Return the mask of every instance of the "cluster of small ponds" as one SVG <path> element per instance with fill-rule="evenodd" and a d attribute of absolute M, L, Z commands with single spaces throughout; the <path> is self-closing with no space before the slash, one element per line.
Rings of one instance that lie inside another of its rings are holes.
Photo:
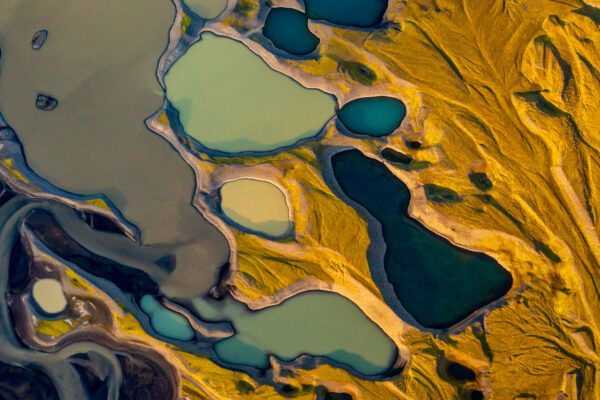
<path fill-rule="evenodd" d="M 349 300 L 337 294 L 317 291 L 297 295 L 278 305 L 254 312 L 229 298 L 221 301 L 207 299 L 201 295 L 214 281 L 223 257 L 206 258 L 208 267 L 186 281 L 187 273 L 175 277 L 164 272 L 183 271 L 190 266 L 198 248 L 203 254 L 216 248 L 224 254 L 223 239 L 207 228 L 190 227 L 189 221 L 201 217 L 178 207 L 169 220 L 179 217 L 184 221 L 166 231 L 181 229 L 191 238 L 211 236 L 210 240 L 192 244 L 184 253 L 178 245 L 164 247 L 172 253 L 158 257 L 161 247 L 140 247 L 107 233 L 91 233 L 67 217 L 60 222 L 81 245 L 124 263 L 130 262 L 157 281 L 138 298 L 139 308 L 150 320 L 150 328 L 162 337 L 179 342 L 193 342 L 197 335 L 188 319 L 164 305 L 158 295 L 158 286 L 165 292 L 167 287 L 174 293 L 183 288 L 196 313 L 207 321 L 231 321 L 236 335 L 216 342 L 213 348 L 220 360 L 227 364 L 266 368 L 271 354 L 283 360 L 292 360 L 302 354 L 323 356 L 365 375 L 383 374 L 393 362 L 397 351 L 393 341 Z M 220 155 L 265 154 L 317 136 L 334 115 L 342 133 L 378 137 L 392 134 L 399 128 L 407 110 L 398 98 L 382 96 L 353 99 L 338 109 L 336 99 L 323 91 L 305 88 L 295 81 L 275 71 L 240 42 L 210 33 L 205 33 L 172 66 L 164 76 L 166 97 L 178 116 L 181 128 L 206 152 Z M 366 211 L 365 215 L 378 221 L 386 248 L 383 265 L 387 279 L 401 304 L 417 323 L 428 328 L 448 328 L 505 294 L 512 283 L 510 275 L 489 257 L 461 249 L 430 232 L 408 216 L 409 190 L 383 164 L 354 151 L 343 151 L 332 156 L 331 165 L 336 182 L 330 182 L 333 188 Z M 318 48 L 319 38 L 309 30 L 309 19 L 358 29 L 380 24 L 387 7 L 385 0 L 304 0 L 305 12 L 288 8 L 272 8 L 267 15 L 262 32 L 277 48 L 293 55 L 306 55 Z M 276 240 L 288 234 L 293 224 L 286 196 L 280 188 L 267 181 L 248 177 L 225 182 L 219 190 L 219 210 L 230 225 Z M 134 191 L 109 187 L 108 180 L 94 182 L 90 175 L 71 182 L 75 191 L 92 184 L 107 188 L 142 225 L 155 217 L 158 212 L 135 212 L 138 203 L 161 191 L 142 186 Z M 48 314 L 59 313 L 67 304 L 58 281 L 40 280 L 34 284 L 32 296 L 37 307 Z M 217 18 L 227 7 L 227 0 L 188 0 L 185 5 L 200 18 L 209 19 Z M 15 117 L 27 149 L 36 147 L 36 126 L 60 126 L 60 120 L 42 119 L 32 125 L 22 117 Z M 117 130 L 105 129 L 94 138 L 100 149 L 113 148 Z M 83 115 L 72 119 L 64 114 L 60 117 L 74 124 L 64 131 L 73 133 L 65 141 L 73 140 L 88 123 Z M 49 31 L 41 30 L 34 35 L 32 46 L 38 54 L 47 37 Z M 129 144 L 116 157 L 136 160 L 134 139 L 127 139 Z M 133 185 L 143 172 L 123 168 L 119 176 Z M 78 164 L 52 174 L 51 179 L 61 182 Z M 8 119 L 18 114 L 16 106 L 4 100 Z M 156 232 L 163 228 L 161 221 L 153 221 L 147 230 Z M 71 93 L 54 86 L 58 95 L 68 99 Z M 188 286 L 201 281 L 203 290 L 193 292 Z M 95 114 L 112 116 L 114 111 L 108 108 Z M 66 114 L 72 110 L 67 100 L 61 107 Z M 94 69 L 101 70 L 105 65 L 94 59 Z M 155 83 L 142 85 L 151 93 L 155 88 Z M 149 100 L 147 116 L 157 104 Z M 175 232 L 168 240 L 184 240 Z M 125 125 L 123 131 L 144 130 Z M 175 173 L 180 167 L 172 167 L 172 176 L 186 175 Z M 170 210 L 167 200 L 159 209 Z M 165 150 L 158 159 L 168 160 Z M 191 193 L 182 189 L 182 199 Z M 97 85 L 102 85 L 105 80 L 98 78 Z M 113 274 L 107 269 L 105 280 Z"/>

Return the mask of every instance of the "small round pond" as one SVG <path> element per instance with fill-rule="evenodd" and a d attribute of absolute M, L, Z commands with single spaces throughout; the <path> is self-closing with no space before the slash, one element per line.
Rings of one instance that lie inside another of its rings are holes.
<path fill-rule="evenodd" d="M 384 136 L 389 134 L 399 127 L 406 114 L 406 109 L 403 102 L 395 98 L 382 96 L 361 98 L 351 101 L 344 105 L 338 113 L 339 121 L 349 130 L 354 133 L 372 136 Z"/>
<path fill-rule="evenodd" d="M 276 185 L 263 180 L 243 178 L 227 182 L 220 188 L 221 202 L 221 208 L 224 214 L 233 221 L 246 228 L 272 236 L 280 236 L 286 233 L 290 226 L 289 211 L 285 195 Z"/>
<path fill-rule="evenodd" d="M 33 299 L 43 312 L 50 314 L 56 314 L 61 312 L 66 308 L 67 302 L 60 281 L 54 279 L 45 278 L 36 281 L 33 286 L 32 293 Z"/>

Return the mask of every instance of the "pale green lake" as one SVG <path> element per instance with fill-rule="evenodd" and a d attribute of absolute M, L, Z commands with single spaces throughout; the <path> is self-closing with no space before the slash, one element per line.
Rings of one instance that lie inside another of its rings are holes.
<path fill-rule="evenodd" d="M 213 19 L 217 17 L 224 11 L 228 4 L 228 0 L 186 0 L 185 3 L 190 9 L 200 17 L 204 19 Z"/>
<path fill-rule="evenodd" d="M 335 361 L 345 364 L 366 375 L 373 375 L 385 372 L 393 362 L 396 354 L 396 347 L 392 340 L 352 302 L 343 296 L 333 293 L 318 291 L 312 291 L 297 295 L 278 305 L 255 312 L 248 310 L 243 304 L 228 298 L 221 304 L 197 298 L 192 301 L 200 315 L 206 320 L 230 320 L 237 333 L 232 337 L 218 342 L 215 346 L 215 350 L 220 359 L 228 363 L 263 368 L 268 367 L 268 354 L 274 354 L 280 359 L 291 360 L 303 354 L 309 354 L 315 356 L 325 356 Z"/>
<path fill-rule="evenodd" d="M 221 187 L 221 208 L 225 215 L 235 222 L 249 229 L 273 236 L 280 236 L 286 233 L 290 226 L 288 205 L 284 194 L 276 185 L 263 180 L 243 178 L 227 182 Z"/>
<path fill-rule="evenodd" d="M 307 89 L 288 77 L 273 70 L 261 59 L 240 42 L 205 32 L 200 41 L 191 46 L 187 51 L 171 68 L 165 76 L 167 98 L 179 112 L 179 117 L 186 133 L 210 149 L 231 153 L 251 151 L 268 151 L 293 144 L 302 139 L 317 135 L 326 122 L 334 115 L 336 103 L 334 97 L 315 89 Z"/>

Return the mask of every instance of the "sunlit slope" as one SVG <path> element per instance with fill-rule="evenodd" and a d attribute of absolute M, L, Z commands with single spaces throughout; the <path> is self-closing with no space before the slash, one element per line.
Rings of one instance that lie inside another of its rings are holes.
<path fill-rule="evenodd" d="M 556 399 L 562 391 L 571 398 L 600 398 L 596 390 L 598 316 L 600 312 L 597 283 L 600 249 L 597 232 L 600 204 L 598 200 L 599 166 L 597 123 L 599 116 L 600 62 L 598 49 L 600 9 L 580 1 L 421 1 L 392 3 L 387 17 L 394 22 L 372 32 L 349 30 L 321 25 L 313 26 L 322 39 L 320 60 L 278 60 L 276 67 L 307 81 L 313 76 L 327 78 L 329 87 L 341 94 L 395 93 L 407 103 L 408 115 L 400 135 L 383 140 L 345 138 L 332 131 L 320 143 L 327 145 L 353 145 L 374 158 L 386 144 L 418 160 L 431 161 L 431 166 L 409 172 L 388 163 L 393 172 L 403 179 L 414 192 L 412 214 L 433 230 L 462 245 L 487 252 L 502 262 L 514 274 L 515 286 L 505 305 L 488 313 L 482 325 L 445 338 L 410 330 L 404 339 L 413 352 L 411 367 L 396 385 L 411 398 L 452 398 L 472 386 L 497 399 L 521 398 Z M 305 184 L 297 187 L 309 200 L 301 205 L 308 215 L 332 215 L 302 234 L 302 243 L 276 244 L 237 232 L 240 276 L 234 280 L 246 296 L 269 295 L 309 275 L 344 285 L 350 275 L 374 293 L 363 259 L 365 226 L 352 211 L 338 204 L 328 191 L 310 189 L 321 178 L 295 157 L 284 164 L 296 175 L 285 178 Z M 462 386 L 441 377 L 436 365 L 442 357 L 461 360 L 482 374 L 474 384 Z M 359 230 L 351 244 L 336 237 L 335 251 L 322 266 L 310 261 L 321 244 L 326 249 L 334 226 L 343 218 Z M 456 191 L 459 201 L 445 204 L 426 201 L 421 187 L 428 182 Z M 376 72 L 378 79 L 367 85 L 349 72 L 348 62 L 360 62 Z M 475 172 L 485 173 L 494 186 L 486 192 L 475 187 L 468 175 Z M 423 143 L 419 150 L 407 147 L 409 140 Z"/>

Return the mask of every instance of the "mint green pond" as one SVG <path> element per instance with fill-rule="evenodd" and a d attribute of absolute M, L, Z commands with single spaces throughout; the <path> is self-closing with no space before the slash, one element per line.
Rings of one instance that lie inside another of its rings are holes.
<path fill-rule="evenodd" d="M 201 316 L 209 320 L 230 320 L 237 333 L 232 337 L 218 342 L 214 348 L 219 358 L 227 363 L 264 368 L 268 366 L 268 354 L 273 354 L 284 360 L 291 360 L 303 354 L 309 354 L 315 356 L 325 356 L 337 362 L 345 364 L 366 375 L 373 375 L 385 372 L 392 364 L 396 355 L 396 347 L 392 340 L 359 309 L 353 302 L 338 294 L 319 291 L 313 291 L 297 295 L 278 305 L 255 312 L 249 311 L 244 305 L 229 298 L 221 305 L 198 298 L 194 299 L 194 305 Z"/>
<path fill-rule="evenodd" d="M 165 307 L 153 297 L 149 295 L 144 295 L 141 300 L 140 305 L 143 311 L 150 317 L 152 327 L 156 332 L 165 337 L 176 340 L 185 341 L 191 341 L 195 336 L 194 331 L 186 318 L 181 315 L 170 310 Z"/>
<path fill-rule="evenodd" d="M 200 41 L 191 46 L 187 51 L 171 68 L 165 76 L 166 97 L 179 112 L 179 118 L 187 134 L 210 149 L 231 153 L 251 151 L 268 151 L 293 144 L 299 140 L 317 135 L 323 126 L 334 114 L 336 103 L 333 97 L 318 90 L 306 89 L 288 77 L 273 70 L 242 43 L 209 33 L 203 33 Z"/>

